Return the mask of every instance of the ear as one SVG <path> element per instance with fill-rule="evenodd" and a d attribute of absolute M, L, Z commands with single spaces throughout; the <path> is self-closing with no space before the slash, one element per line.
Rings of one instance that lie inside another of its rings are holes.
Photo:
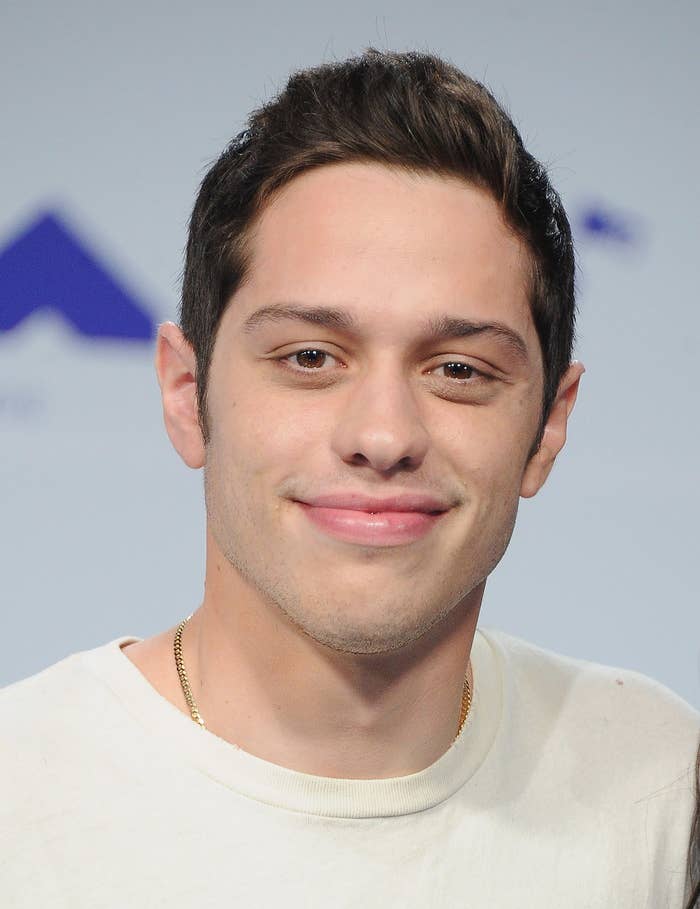
<path fill-rule="evenodd" d="M 187 466 L 194 468 L 203 467 L 205 460 L 205 448 L 198 416 L 196 385 L 196 359 L 192 348 L 177 325 L 172 322 L 164 322 L 159 328 L 156 345 L 155 366 L 161 390 L 165 425 L 171 442 Z"/>
<path fill-rule="evenodd" d="M 574 361 L 561 379 L 555 400 L 548 416 L 540 446 L 530 459 L 523 474 L 520 495 L 525 498 L 533 497 L 544 484 L 551 470 L 557 456 L 563 447 L 566 440 L 567 422 L 576 401 L 580 379 L 585 370 L 582 363 Z"/>

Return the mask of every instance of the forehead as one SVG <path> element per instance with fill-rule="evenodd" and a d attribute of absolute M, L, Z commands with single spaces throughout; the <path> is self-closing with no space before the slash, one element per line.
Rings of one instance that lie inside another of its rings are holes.
<path fill-rule="evenodd" d="M 525 244 L 506 226 L 496 202 L 484 191 L 457 178 L 407 172 L 377 164 L 345 163 L 308 170 L 283 187 L 264 208 L 250 235 L 250 267 L 245 284 L 236 294 L 235 319 L 241 323 L 261 304 L 292 302 L 348 309 L 369 332 L 397 339 L 433 317 L 451 316 L 506 323 L 537 344 L 528 301 L 530 260 Z"/>

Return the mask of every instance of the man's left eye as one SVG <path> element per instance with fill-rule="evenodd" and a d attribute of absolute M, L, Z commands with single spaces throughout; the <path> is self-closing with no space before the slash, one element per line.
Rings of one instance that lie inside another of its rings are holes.
<path fill-rule="evenodd" d="M 474 367 L 469 364 L 458 361 L 452 361 L 436 367 L 436 369 L 444 369 L 459 372 L 461 369 L 461 374 L 449 376 L 451 378 L 455 378 L 460 380 L 469 379 L 473 376 L 478 376 L 482 375 Z"/>

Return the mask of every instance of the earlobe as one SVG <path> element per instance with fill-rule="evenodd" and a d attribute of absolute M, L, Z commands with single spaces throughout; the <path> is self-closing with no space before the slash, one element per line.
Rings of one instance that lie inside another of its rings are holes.
<path fill-rule="evenodd" d="M 196 359 L 193 349 L 178 326 L 171 322 L 165 322 L 159 328 L 156 345 L 155 366 L 161 391 L 165 426 L 172 444 L 188 467 L 199 468 L 204 465 L 205 449 L 198 417 L 196 381 Z"/>
<path fill-rule="evenodd" d="M 574 361 L 561 379 L 557 395 L 549 413 L 539 448 L 529 460 L 522 478 L 520 494 L 523 498 L 529 498 L 535 495 L 543 486 L 566 439 L 568 419 L 573 409 L 577 396 L 580 379 L 586 369 L 581 362 Z"/>

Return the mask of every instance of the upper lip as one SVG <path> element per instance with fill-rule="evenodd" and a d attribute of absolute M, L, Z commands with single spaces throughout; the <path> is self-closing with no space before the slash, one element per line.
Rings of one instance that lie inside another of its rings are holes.
<path fill-rule="evenodd" d="M 338 492 L 309 497 L 296 500 L 310 506 L 373 512 L 443 512 L 449 509 L 451 505 L 442 500 L 430 495 L 418 493 L 398 493 L 384 497 L 373 497 L 361 493 L 343 492 Z"/>

